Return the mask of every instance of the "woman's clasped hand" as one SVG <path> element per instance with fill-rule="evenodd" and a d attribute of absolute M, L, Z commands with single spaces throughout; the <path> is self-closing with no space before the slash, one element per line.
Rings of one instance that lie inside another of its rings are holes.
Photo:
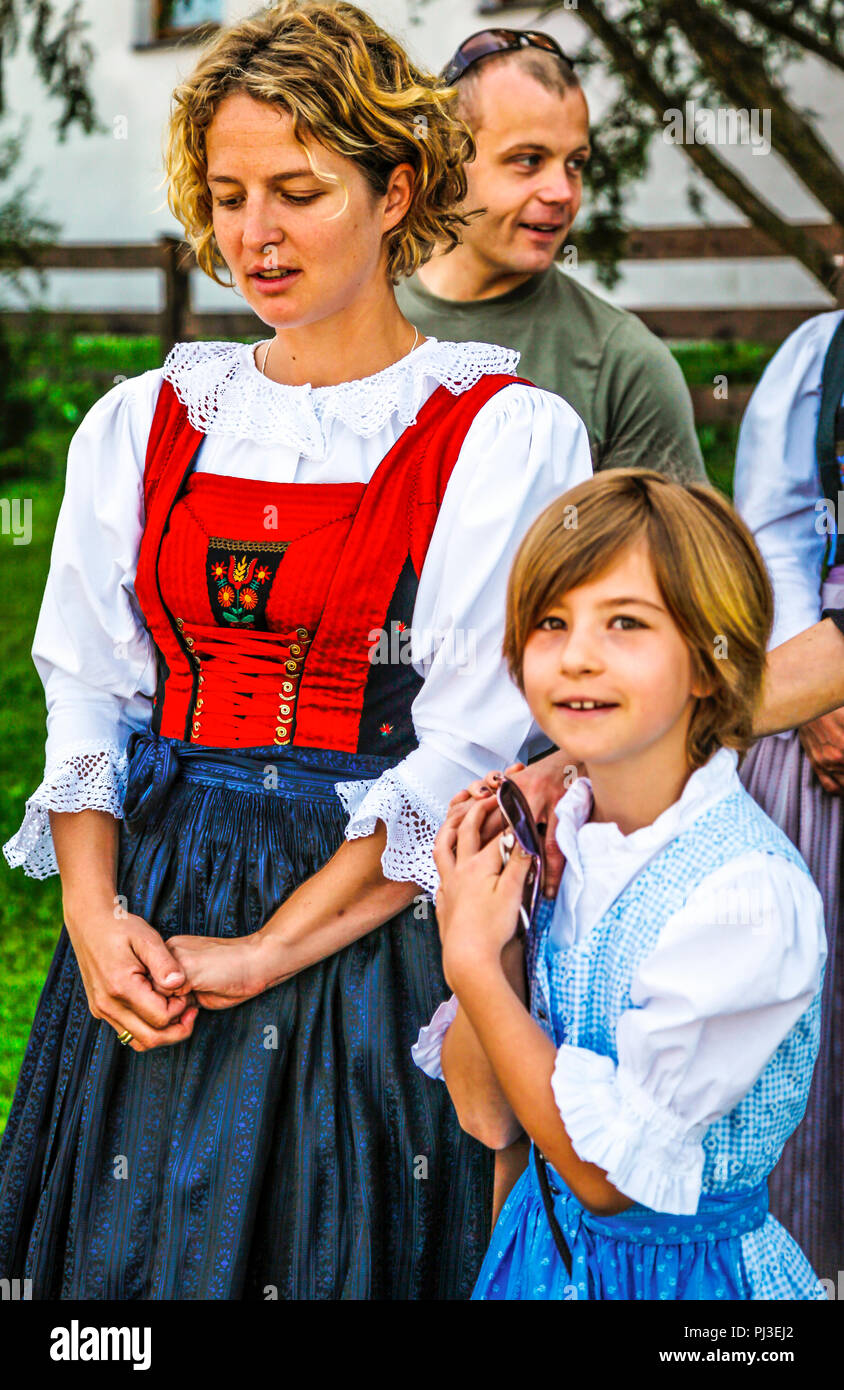
<path fill-rule="evenodd" d="M 170 938 L 168 945 L 185 974 L 197 1003 L 203 1008 L 213 1010 L 230 1008 L 262 993 L 274 983 L 279 982 L 279 969 L 270 970 L 268 943 L 260 932 L 237 938 L 209 937 L 189 935 Z M 277 941 L 273 945 L 273 960 L 278 965 L 279 945 Z M 295 973 L 292 968 L 283 978 Z"/>
<path fill-rule="evenodd" d="M 182 1042 L 191 1035 L 198 1011 L 197 1003 L 182 967 L 156 930 L 140 916 L 130 914 L 115 921 L 113 910 L 109 910 L 101 917 L 88 913 L 82 931 L 71 914 L 67 914 L 67 926 L 92 1015 L 109 1023 L 120 1034 L 126 1031 L 132 1036 L 127 1045 L 135 1051 L 142 1052 L 154 1047 Z"/>
<path fill-rule="evenodd" d="M 517 852 L 504 873 L 499 843 L 505 825 L 493 793 L 504 775 L 512 778 L 522 789 L 539 824 L 546 826 L 546 895 L 555 896 L 565 862 L 556 841 L 556 805 L 566 789 L 574 765 L 564 752 L 557 751 L 527 767 L 519 761 L 474 781 L 453 797 L 435 844 L 434 859 L 441 881 L 436 903 L 447 980 L 452 966 L 459 973 L 459 956 L 464 946 L 472 952 L 477 922 L 483 922 L 483 947 L 495 941 L 499 951 L 512 938 L 517 924 L 520 895 L 530 858 Z M 149 1008 L 159 1022 L 150 1017 L 137 1050 L 180 1041 L 191 1033 L 197 1007 L 217 1011 L 239 1005 L 292 976 L 310 961 L 286 946 L 278 930 L 278 913 L 271 933 L 262 930 L 237 938 L 182 935 L 169 938 L 166 948 L 183 976 L 171 986 L 150 971 L 146 981 L 147 998 L 162 1001 Z M 189 1006 L 177 1023 L 172 1021 L 186 1001 Z M 479 900 L 484 901 L 484 912 L 476 912 Z"/>

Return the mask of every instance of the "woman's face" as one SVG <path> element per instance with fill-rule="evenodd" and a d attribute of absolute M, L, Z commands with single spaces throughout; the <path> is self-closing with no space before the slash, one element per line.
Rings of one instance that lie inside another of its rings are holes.
<path fill-rule="evenodd" d="M 212 201 L 214 230 L 219 248 L 244 299 L 265 323 L 277 329 L 300 327 L 363 306 L 370 295 L 382 295 L 387 284 L 384 233 L 401 221 L 412 196 L 412 165 L 399 165 L 392 171 L 386 196 L 377 199 L 356 164 L 308 138 L 304 139 L 317 173 L 312 173 L 303 145 L 294 138 L 292 115 L 242 93 L 234 93 L 222 100 L 206 133 L 207 180 Z M 319 174 L 337 175 L 336 182 Z"/>
<path fill-rule="evenodd" d="M 659 747 L 683 750 L 695 697 L 705 692 L 695 683 L 691 653 L 662 598 L 646 542 L 634 543 L 605 573 L 565 594 L 543 614 L 526 644 L 523 663 L 524 692 L 536 720 L 545 733 L 573 759 L 596 771 L 601 765 L 648 758 Z"/>

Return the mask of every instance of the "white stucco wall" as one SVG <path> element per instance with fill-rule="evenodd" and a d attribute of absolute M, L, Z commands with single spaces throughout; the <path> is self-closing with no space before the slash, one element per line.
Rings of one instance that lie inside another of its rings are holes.
<path fill-rule="evenodd" d="M 82 0 L 97 56 L 92 83 L 105 132 L 88 137 L 73 131 L 60 145 L 53 126 L 55 108 L 35 78 L 29 57 L 22 51 L 8 65 L 8 107 L 27 122 L 27 172 L 38 206 L 61 225 L 61 241 L 146 241 L 179 229 L 167 209 L 162 186 L 161 139 L 171 88 L 196 60 L 195 46 L 137 49 L 132 42 L 146 32 L 146 0 Z M 623 304 L 830 304 L 830 299 L 803 269 L 786 260 L 749 262 L 639 264 L 626 266 L 623 280 L 610 297 Z M 473 0 L 372 0 L 368 10 L 402 39 L 415 58 L 437 71 L 465 35 L 496 21 L 478 14 Z M 160 276 L 145 272 L 88 274 L 69 272 L 51 274 L 43 301 L 54 306 L 156 308 L 160 292 Z M 694 222 L 684 194 L 691 166 L 679 150 L 657 138 L 653 143 L 649 175 L 632 192 L 628 206 L 633 225 Z M 826 216 L 774 153 L 755 156 L 748 147 L 719 150 L 790 220 Z M 840 148 L 844 121 L 844 77 L 814 59 L 795 67 L 789 75 L 793 100 L 814 109 L 820 130 L 833 149 Z M 584 35 L 575 10 L 562 10 L 542 25 L 573 53 Z M 197 308 L 238 307 L 233 296 L 196 274 L 193 294 Z M 739 222 L 735 209 L 714 191 L 706 192 L 706 207 L 711 221 Z M 599 112 L 609 93 L 608 80 L 593 69 L 585 81 L 593 113 Z M 500 21 L 513 28 L 536 24 L 536 8 L 510 10 Z M 226 0 L 225 13 L 229 21 L 255 11 L 251 0 Z M 595 282 L 586 264 L 577 272 L 588 284 Z"/>

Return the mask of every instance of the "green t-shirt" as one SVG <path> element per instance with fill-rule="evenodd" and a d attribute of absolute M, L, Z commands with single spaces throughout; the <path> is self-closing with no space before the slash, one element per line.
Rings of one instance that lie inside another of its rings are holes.
<path fill-rule="evenodd" d="M 477 341 L 494 343 L 520 351 L 518 374 L 566 399 L 583 419 L 590 437 L 594 468 L 626 466 L 657 468 L 684 482 L 706 480 L 694 424 L 692 402 L 680 368 L 668 349 L 636 316 L 607 302 L 553 266 L 499 296 L 476 301 L 450 301 L 430 293 L 415 275 L 396 286 L 397 299 L 402 312 L 423 334 L 449 341 Z"/>

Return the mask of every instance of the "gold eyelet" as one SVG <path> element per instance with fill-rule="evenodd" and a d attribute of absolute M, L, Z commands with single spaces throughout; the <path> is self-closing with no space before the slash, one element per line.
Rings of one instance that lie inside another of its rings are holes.
<path fill-rule="evenodd" d="M 291 693 L 294 689 L 294 682 L 290 681 L 284 681 L 282 687 L 282 691 L 280 692 L 282 695 Z"/>
<path fill-rule="evenodd" d="M 294 672 L 298 669 L 297 662 L 293 660 L 288 660 L 286 663 L 286 670 Z"/>
<path fill-rule="evenodd" d="M 300 639 L 304 640 L 308 639 L 309 635 L 308 631 L 305 627 L 300 627 L 296 629 L 297 635 Z"/>
<path fill-rule="evenodd" d="M 290 705 L 286 704 L 282 704 L 279 708 L 279 714 L 282 716 L 291 714 L 291 709 Z"/>
<path fill-rule="evenodd" d="M 292 656 L 297 656 L 301 655 L 302 648 L 297 644 L 292 644 L 289 649 Z"/>

